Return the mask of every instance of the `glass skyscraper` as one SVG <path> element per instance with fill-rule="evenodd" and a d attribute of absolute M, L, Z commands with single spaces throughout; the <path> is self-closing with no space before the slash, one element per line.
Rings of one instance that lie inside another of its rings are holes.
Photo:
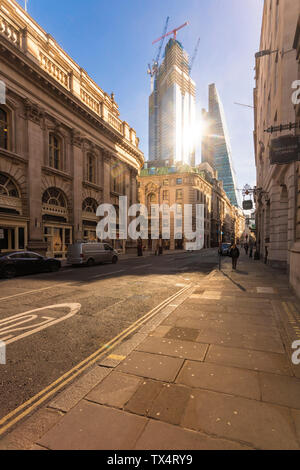
<path fill-rule="evenodd" d="M 190 76 L 189 63 L 189 57 L 178 40 L 170 39 L 166 45 L 164 59 L 158 70 L 154 85 L 154 89 L 149 98 L 149 160 L 154 166 L 158 164 L 169 165 L 179 163 L 195 165 L 195 135 L 196 131 L 195 122 L 196 117 L 195 106 L 195 84 Z"/>
<path fill-rule="evenodd" d="M 203 138 L 202 147 L 202 162 L 208 162 L 218 173 L 218 179 L 222 181 L 224 189 L 232 205 L 239 207 L 241 204 L 236 185 L 236 177 L 233 164 L 231 147 L 223 106 L 221 101 L 215 84 L 211 84 L 209 87 L 209 108 L 208 112 L 203 111 L 203 118 L 205 122 L 206 134 Z"/>

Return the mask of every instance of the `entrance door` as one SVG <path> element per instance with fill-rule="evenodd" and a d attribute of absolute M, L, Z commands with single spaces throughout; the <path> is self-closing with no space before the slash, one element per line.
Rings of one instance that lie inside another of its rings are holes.
<path fill-rule="evenodd" d="M 47 242 L 48 246 L 47 252 L 48 256 L 62 259 L 66 258 L 67 254 L 68 247 L 72 242 L 72 228 L 64 226 L 49 226 L 44 226 L 44 240 Z"/>

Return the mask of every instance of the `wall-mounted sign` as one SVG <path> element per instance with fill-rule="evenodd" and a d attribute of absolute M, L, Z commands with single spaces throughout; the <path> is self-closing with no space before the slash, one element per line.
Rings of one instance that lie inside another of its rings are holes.
<path fill-rule="evenodd" d="M 252 210 L 253 208 L 253 201 L 251 200 L 244 200 L 243 203 L 243 209 L 246 210 Z"/>
<path fill-rule="evenodd" d="M 300 161 L 300 136 L 288 135 L 276 138 L 271 141 L 270 152 L 270 165 L 277 164 L 286 164 L 297 161 Z"/>

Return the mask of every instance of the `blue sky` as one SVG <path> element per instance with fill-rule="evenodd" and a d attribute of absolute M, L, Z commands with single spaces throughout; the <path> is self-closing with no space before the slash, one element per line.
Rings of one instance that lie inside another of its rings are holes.
<path fill-rule="evenodd" d="M 238 187 L 242 188 L 245 183 L 255 184 L 255 169 L 253 139 L 253 109 L 237 106 L 234 102 L 253 104 L 254 72 L 254 55 L 259 47 L 263 0 L 110 0 L 28 0 L 28 12 L 66 51 L 107 93 L 114 92 L 123 119 L 136 129 L 141 140 L 140 147 L 148 158 L 148 98 L 150 91 L 150 81 L 147 75 L 147 64 L 156 56 L 157 46 L 152 46 L 152 41 L 160 36 L 167 16 L 170 17 L 169 30 L 189 20 L 190 25 L 178 33 L 178 38 L 188 53 L 192 56 L 198 37 L 202 38 L 198 53 L 191 75 L 197 86 L 197 109 L 207 108 L 208 92 L 208 85 L 214 82 L 217 86 L 224 106 L 232 147 L 234 165 L 237 173 Z M 20 5 L 24 7 L 24 0 L 19 0 Z"/>

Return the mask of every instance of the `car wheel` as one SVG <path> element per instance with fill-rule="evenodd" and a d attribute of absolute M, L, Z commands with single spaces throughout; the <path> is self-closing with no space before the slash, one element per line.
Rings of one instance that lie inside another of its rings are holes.
<path fill-rule="evenodd" d="M 112 264 L 116 264 L 118 261 L 118 257 L 117 256 L 113 256 L 112 260 Z"/>
<path fill-rule="evenodd" d="M 87 266 L 90 267 L 94 265 L 95 264 L 94 259 L 90 258 L 87 262 Z"/>
<path fill-rule="evenodd" d="M 4 268 L 3 272 L 3 276 L 8 279 L 14 278 L 16 275 L 16 270 L 14 266 L 8 266 Z"/>
<path fill-rule="evenodd" d="M 55 272 L 59 271 L 60 267 L 58 264 L 59 263 L 51 263 L 49 267 L 49 271 L 51 272 Z"/>

